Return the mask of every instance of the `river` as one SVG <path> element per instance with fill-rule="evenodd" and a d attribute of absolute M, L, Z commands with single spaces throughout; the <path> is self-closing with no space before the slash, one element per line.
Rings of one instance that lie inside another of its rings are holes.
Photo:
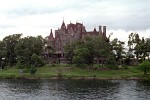
<path fill-rule="evenodd" d="M 6 79 L 0 79 L 0 100 L 150 100 L 150 81 L 138 80 L 24 80 L 16 79 L 18 80 Z"/>

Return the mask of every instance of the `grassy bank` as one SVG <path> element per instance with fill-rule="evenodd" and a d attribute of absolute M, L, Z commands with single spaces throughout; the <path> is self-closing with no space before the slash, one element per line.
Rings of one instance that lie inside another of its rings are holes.
<path fill-rule="evenodd" d="M 48 65 L 43 67 L 37 68 L 37 73 L 34 75 L 29 75 L 31 74 L 24 69 L 24 72 L 22 73 L 18 72 L 20 71 L 20 69 L 14 68 L 8 68 L 5 70 L 0 70 L 0 78 L 14 78 L 19 79 L 19 78 L 36 79 L 55 79 L 59 78 L 70 79 L 150 79 L 150 75 L 143 76 L 143 72 L 142 72 L 136 69 L 136 67 L 128 67 L 127 69 L 111 70 L 102 70 L 86 69 L 82 69 L 77 67 L 64 65 L 54 65 L 56 66 L 50 65 Z"/>

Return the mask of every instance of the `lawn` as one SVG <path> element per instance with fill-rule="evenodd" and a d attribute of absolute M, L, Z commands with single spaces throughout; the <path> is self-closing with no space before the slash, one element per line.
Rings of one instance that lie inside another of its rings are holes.
<path fill-rule="evenodd" d="M 67 64 L 58 64 L 56 65 L 48 65 L 41 67 L 37 68 L 37 72 L 36 75 L 30 75 L 30 74 L 25 68 L 23 73 L 20 73 L 20 69 L 14 68 L 16 67 L 11 67 L 4 70 L 0 70 L 0 78 L 18 78 L 22 77 L 29 78 L 46 78 L 57 77 L 58 75 L 63 77 L 66 78 L 89 78 L 106 79 L 135 79 L 140 78 L 144 79 L 148 77 L 150 77 L 149 75 L 144 77 L 143 72 L 139 71 L 136 67 L 128 67 L 127 69 L 111 70 L 102 70 L 86 69 L 82 69 L 78 67 L 66 65 Z"/>

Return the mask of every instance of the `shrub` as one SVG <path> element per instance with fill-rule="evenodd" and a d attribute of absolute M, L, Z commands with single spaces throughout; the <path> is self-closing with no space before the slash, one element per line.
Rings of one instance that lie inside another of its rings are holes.
<path fill-rule="evenodd" d="M 61 72 L 59 72 L 58 74 L 57 72 L 57 77 L 60 79 L 62 79 L 63 76 Z"/>
<path fill-rule="evenodd" d="M 129 69 L 127 65 L 125 65 L 121 66 L 125 69 Z"/>
<path fill-rule="evenodd" d="M 41 56 L 39 56 L 35 54 L 34 53 L 31 57 L 32 63 L 32 65 L 36 67 L 40 67 L 45 65 L 45 63 Z"/>
<path fill-rule="evenodd" d="M 23 69 L 24 68 L 24 64 L 22 63 L 20 62 L 22 61 L 18 61 L 16 65 L 17 68 L 19 69 Z"/>
<path fill-rule="evenodd" d="M 148 74 L 147 73 L 150 69 L 150 62 L 148 61 L 143 61 L 140 65 L 139 63 L 138 69 L 144 72 L 144 75 Z"/>
<path fill-rule="evenodd" d="M 110 58 L 110 59 L 106 61 L 106 67 L 110 69 L 118 69 L 118 66 L 116 61 L 112 58 Z"/>
<path fill-rule="evenodd" d="M 51 67 L 55 67 L 56 65 L 55 64 L 51 64 Z"/>
<path fill-rule="evenodd" d="M 34 67 L 31 67 L 30 72 L 31 75 L 35 75 L 37 71 L 38 70 Z"/>

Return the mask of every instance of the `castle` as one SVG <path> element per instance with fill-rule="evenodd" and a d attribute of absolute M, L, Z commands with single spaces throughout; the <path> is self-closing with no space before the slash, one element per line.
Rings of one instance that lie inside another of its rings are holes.
<path fill-rule="evenodd" d="M 75 40 L 81 39 L 88 35 L 89 36 L 97 36 L 101 35 L 105 37 L 106 37 L 106 26 L 99 26 L 99 30 L 97 31 L 95 27 L 93 30 L 94 31 L 86 31 L 86 30 L 85 26 L 81 23 L 76 22 L 76 24 L 74 24 L 70 22 L 70 24 L 65 25 L 65 22 L 63 21 L 61 26 L 60 29 L 56 30 L 55 31 L 55 38 L 53 32 L 52 33 L 52 28 L 50 34 L 48 37 L 47 41 L 47 45 L 51 46 L 55 51 L 55 54 L 59 56 L 60 57 L 64 57 L 64 48 L 63 48 L 66 44 L 71 42 Z"/>

